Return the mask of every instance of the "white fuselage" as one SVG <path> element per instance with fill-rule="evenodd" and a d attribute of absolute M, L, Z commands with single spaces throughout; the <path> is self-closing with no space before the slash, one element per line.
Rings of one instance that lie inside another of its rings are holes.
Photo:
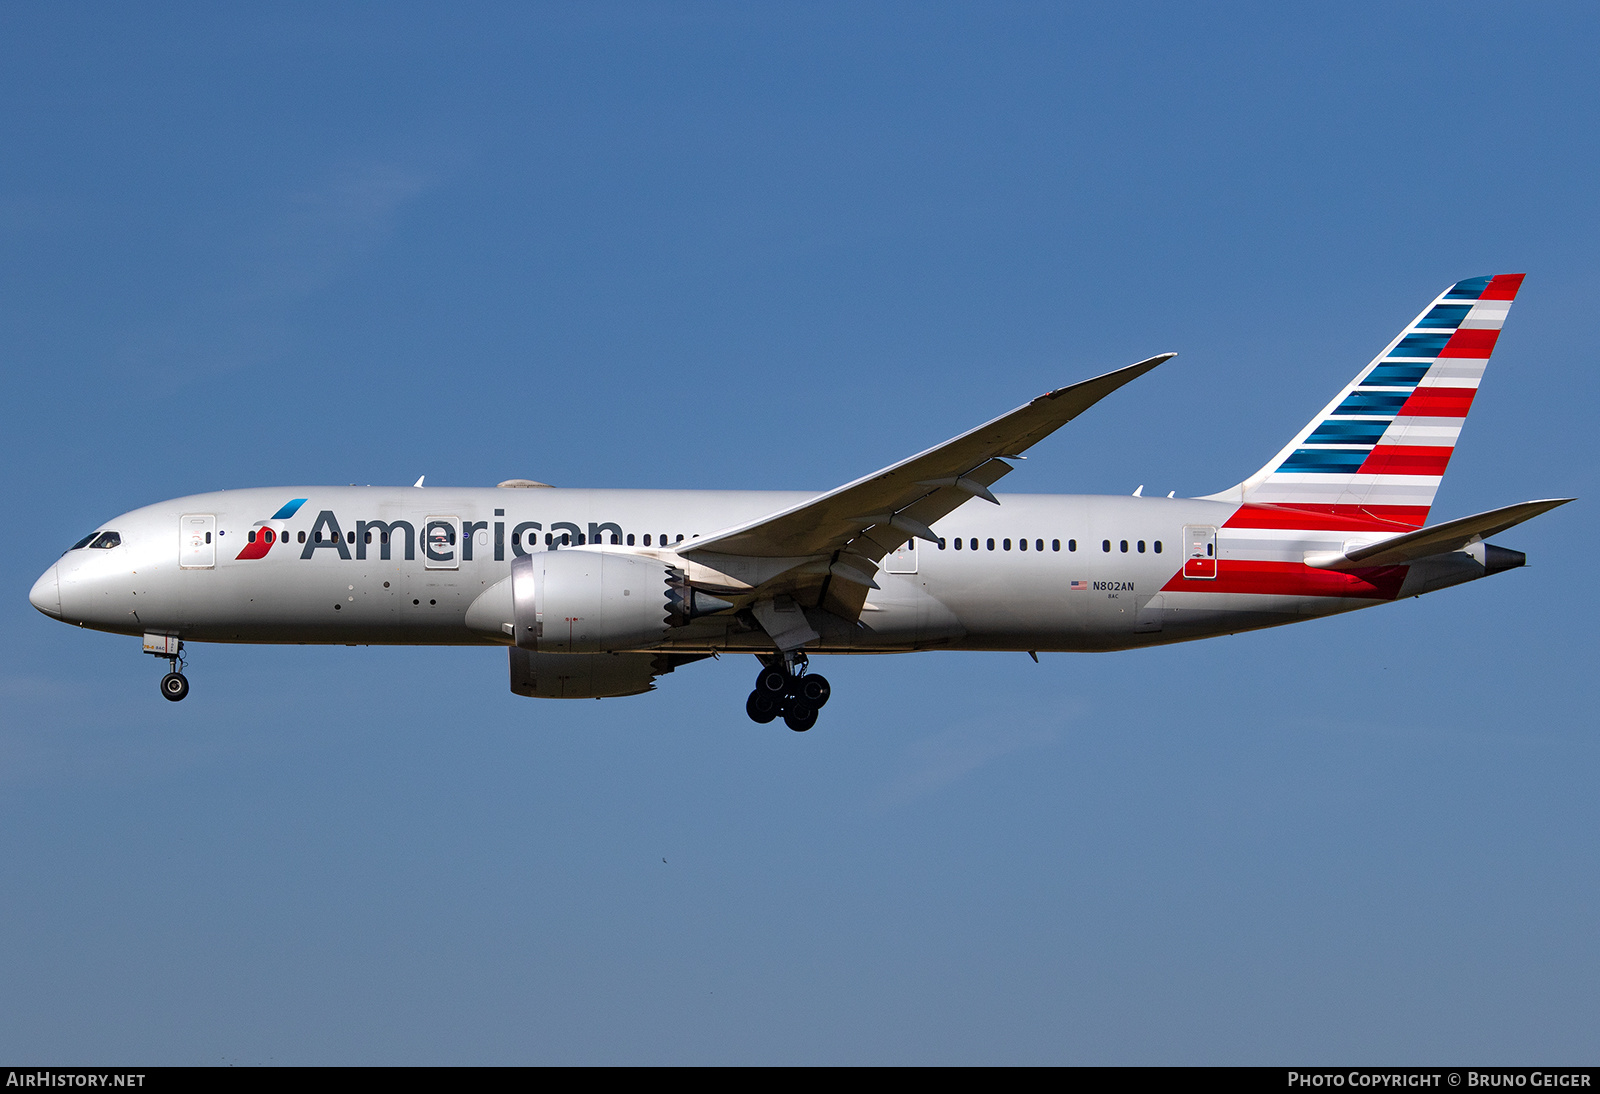
<path fill-rule="evenodd" d="M 202 494 L 137 509 L 102 525 L 120 536 L 119 546 L 70 550 L 39 580 L 30 599 L 48 613 L 81 626 L 127 634 L 171 633 L 187 641 L 353 644 L 494 644 L 465 625 L 468 607 L 507 575 L 516 555 L 547 550 L 612 550 L 675 560 L 677 545 L 797 504 L 814 495 L 782 492 L 316 487 L 250 489 Z M 998 650 L 1105 650 L 1198 638 L 1364 607 L 1485 575 L 1482 559 L 1465 552 L 1331 585 L 1301 562 L 1309 553 L 1341 550 L 1345 532 L 1228 526 L 1240 505 L 1209 500 L 1068 495 L 1001 495 L 998 507 L 975 498 L 936 523 L 943 546 L 919 541 L 884 560 L 857 624 L 824 629 L 812 653 L 880 652 L 934 648 Z M 771 649 L 767 636 L 730 615 L 697 619 L 649 648 L 688 653 Z M 1214 531 L 1210 577 L 1185 578 L 1185 559 L 1206 528 Z M 306 499 L 290 516 L 274 518 L 292 499 Z"/>

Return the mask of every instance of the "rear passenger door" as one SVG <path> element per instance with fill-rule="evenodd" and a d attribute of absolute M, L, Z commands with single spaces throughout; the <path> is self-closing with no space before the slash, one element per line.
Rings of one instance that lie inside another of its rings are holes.
<path fill-rule="evenodd" d="M 1211 580 L 1217 577 L 1216 539 L 1217 529 L 1213 526 L 1184 526 L 1185 560 L 1183 574 L 1186 579 L 1197 580 Z"/>

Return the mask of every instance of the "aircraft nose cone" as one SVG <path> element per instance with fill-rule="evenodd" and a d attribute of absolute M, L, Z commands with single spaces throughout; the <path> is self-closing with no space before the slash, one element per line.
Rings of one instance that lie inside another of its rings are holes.
<path fill-rule="evenodd" d="M 54 618 L 61 618 L 58 572 L 56 565 L 52 565 L 34 584 L 29 595 L 30 603 L 39 611 Z"/>

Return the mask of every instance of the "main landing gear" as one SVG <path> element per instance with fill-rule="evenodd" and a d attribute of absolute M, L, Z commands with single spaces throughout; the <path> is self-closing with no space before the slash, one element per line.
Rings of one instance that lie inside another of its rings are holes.
<path fill-rule="evenodd" d="M 746 712 L 753 721 L 766 725 L 781 715 L 791 731 L 806 732 L 816 723 L 819 709 L 826 704 L 832 692 L 828 682 L 821 674 L 806 674 L 807 661 L 804 654 L 791 654 L 780 657 L 763 657 L 755 688 L 747 699 Z"/>

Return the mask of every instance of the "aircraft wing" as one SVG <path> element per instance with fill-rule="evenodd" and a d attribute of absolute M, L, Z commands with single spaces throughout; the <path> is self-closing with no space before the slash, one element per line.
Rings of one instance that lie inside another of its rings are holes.
<path fill-rule="evenodd" d="M 909 538 L 935 539 L 929 526 L 975 496 L 994 501 L 988 487 L 1012 469 L 1002 457 L 1018 455 L 1120 387 L 1176 355 L 1165 353 L 1089 380 L 1051 391 L 1012 411 L 930 449 L 784 511 L 705 537 L 679 552 L 687 558 L 717 566 L 714 556 L 797 558 L 827 554 L 849 548 L 851 553 L 873 564 Z"/>
<path fill-rule="evenodd" d="M 1433 555 L 1457 551 L 1573 500 L 1566 498 L 1525 502 L 1423 528 L 1416 531 L 1345 551 L 1314 555 L 1306 559 L 1307 565 L 1327 569 L 1341 569 L 1402 564 Z"/>

